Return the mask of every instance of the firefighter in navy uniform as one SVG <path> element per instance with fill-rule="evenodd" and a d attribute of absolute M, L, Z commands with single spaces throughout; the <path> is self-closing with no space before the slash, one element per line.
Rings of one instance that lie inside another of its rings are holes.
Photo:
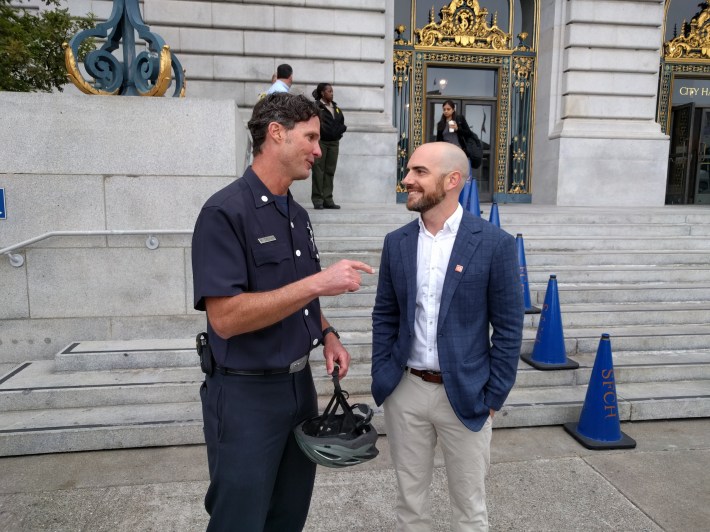
<path fill-rule="evenodd" d="M 249 126 L 253 142 L 254 161 L 241 178 L 218 192 L 205 203 L 196 222 L 192 246 L 195 309 L 207 311 L 207 334 L 214 364 L 201 389 L 210 479 L 205 505 L 211 517 L 207 530 L 280 531 L 301 530 L 305 524 L 315 476 L 315 465 L 298 448 L 292 429 L 317 413 L 316 393 L 308 360 L 310 350 L 322 343 L 328 374 L 339 364 L 341 378 L 347 372 L 350 357 L 321 311 L 318 297 L 337 295 L 359 289 L 362 272 L 372 273 L 372 267 L 358 261 L 342 260 L 321 271 L 319 255 L 307 211 L 294 201 L 288 189 L 292 181 L 307 179 L 315 159 L 320 156 L 318 107 L 303 96 L 278 92 L 256 103 Z"/>

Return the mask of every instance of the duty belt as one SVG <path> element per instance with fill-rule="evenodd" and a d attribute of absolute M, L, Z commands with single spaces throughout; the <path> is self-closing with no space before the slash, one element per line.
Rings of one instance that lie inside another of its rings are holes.
<path fill-rule="evenodd" d="M 260 376 L 293 373 L 297 373 L 305 368 L 308 362 L 309 354 L 306 355 L 291 363 L 289 367 L 281 368 L 258 370 L 238 370 L 230 368 L 218 366 L 215 369 L 220 373 L 224 375 L 245 376 Z"/>

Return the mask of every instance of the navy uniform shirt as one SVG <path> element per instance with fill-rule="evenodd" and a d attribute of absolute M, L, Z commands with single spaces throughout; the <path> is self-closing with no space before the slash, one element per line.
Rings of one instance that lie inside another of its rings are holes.
<path fill-rule="evenodd" d="M 245 292 L 264 292 L 279 288 L 320 271 L 320 261 L 309 218 L 305 209 L 298 205 L 288 192 L 288 217 L 280 210 L 274 197 L 249 166 L 243 177 L 214 194 L 204 205 L 197 220 L 192 241 L 192 256 L 195 309 L 204 311 L 206 297 L 232 296 Z M 318 345 L 321 339 L 320 301 L 316 298 L 297 312 L 274 324 L 263 329 L 234 336 L 226 340 L 219 337 L 207 322 L 208 334 L 217 365 L 238 370 L 284 369 Z"/>

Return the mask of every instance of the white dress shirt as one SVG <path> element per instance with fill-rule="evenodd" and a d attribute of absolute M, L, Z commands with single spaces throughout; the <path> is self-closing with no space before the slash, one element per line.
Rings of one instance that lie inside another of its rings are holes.
<path fill-rule="evenodd" d="M 290 92 L 290 86 L 283 81 L 278 78 L 271 86 L 267 91 L 267 94 L 270 94 L 278 92 Z"/>
<path fill-rule="evenodd" d="M 457 210 L 445 221 L 443 228 L 434 236 L 426 228 L 420 216 L 417 252 L 417 264 L 416 281 L 417 285 L 414 340 L 408 363 L 409 367 L 422 370 L 440 371 L 437 342 L 437 328 L 442 289 L 455 239 L 463 214 L 463 208 L 459 204 Z"/>

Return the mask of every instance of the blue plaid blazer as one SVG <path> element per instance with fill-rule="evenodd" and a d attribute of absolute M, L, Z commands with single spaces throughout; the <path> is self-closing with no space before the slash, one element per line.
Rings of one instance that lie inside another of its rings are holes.
<path fill-rule="evenodd" d="M 503 405 L 515 381 L 522 336 L 524 305 L 514 238 L 497 227 L 465 211 L 454 244 L 443 286 L 438 322 L 437 345 L 444 386 L 456 416 L 471 430 L 479 431 L 489 415 L 489 409 L 499 410 Z M 372 314 L 372 396 L 380 406 L 398 384 L 404 373 L 414 336 L 417 250 L 419 223 L 415 220 L 386 236 L 382 252 L 375 305 Z"/>

